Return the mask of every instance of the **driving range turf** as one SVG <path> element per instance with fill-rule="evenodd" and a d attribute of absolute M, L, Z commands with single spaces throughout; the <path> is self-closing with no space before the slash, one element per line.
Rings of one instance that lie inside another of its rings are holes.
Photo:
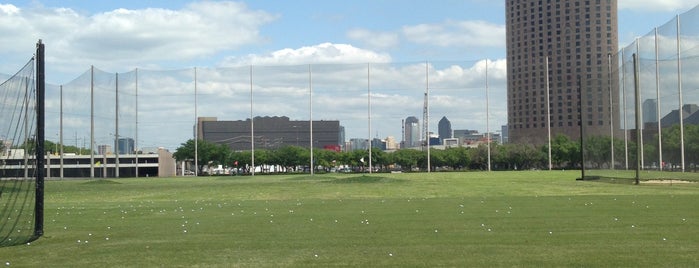
<path fill-rule="evenodd" d="M 45 236 L 29 244 L 0 248 L 0 266 L 23 267 L 316 267 L 340 266 L 389 267 L 697 267 L 699 261 L 699 183 L 650 184 L 612 183 L 601 181 L 576 181 L 579 171 L 521 171 L 513 172 L 406 173 L 402 174 L 340 174 L 155 178 L 46 181 Z"/>

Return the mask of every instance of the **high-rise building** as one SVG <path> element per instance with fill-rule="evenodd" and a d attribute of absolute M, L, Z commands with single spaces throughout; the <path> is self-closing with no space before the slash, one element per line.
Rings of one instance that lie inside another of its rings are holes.
<path fill-rule="evenodd" d="M 98 145 L 97 148 L 97 154 L 100 155 L 105 155 L 112 154 L 112 147 L 109 145 Z"/>
<path fill-rule="evenodd" d="M 611 127 L 618 128 L 618 95 L 616 91 L 619 76 L 609 70 L 614 70 L 617 62 L 615 56 L 618 47 L 617 24 L 617 0 L 506 0 L 506 7 L 508 101 L 509 142 L 543 144 L 547 138 L 547 105 L 550 113 L 550 127 L 552 135 L 562 133 L 573 139 L 580 138 L 580 120 L 585 136 L 598 135 L 610 136 Z M 547 79 L 549 87 L 547 100 Z"/>
<path fill-rule="evenodd" d="M 440 142 L 441 142 L 445 139 L 453 138 L 453 134 L 451 124 L 449 120 L 444 116 L 439 122 L 438 125 L 438 133 Z"/>
<path fill-rule="evenodd" d="M 134 139 L 130 138 L 119 138 L 116 143 L 115 145 L 116 151 L 116 153 L 121 154 L 134 154 L 135 152 L 135 143 Z"/>
<path fill-rule="evenodd" d="M 409 116 L 404 121 L 404 132 L 403 143 L 407 148 L 416 147 L 420 147 L 420 137 L 421 137 L 420 133 L 419 120 L 413 116 Z"/>
<path fill-rule="evenodd" d="M 657 106 L 657 100 L 655 99 L 647 99 L 643 101 L 642 108 L 642 120 L 644 124 L 647 123 L 657 123 L 658 121 Z"/>
<path fill-rule="evenodd" d="M 254 117 L 254 148 L 259 149 L 277 149 L 286 146 L 298 146 L 308 148 L 312 145 L 310 141 L 311 136 L 310 121 L 294 121 L 285 116 L 277 117 L 258 117 Z M 198 128 L 199 138 L 209 142 L 228 145 L 232 149 L 238 151 L 248 150 L 252 148 L 251 141 L 253 137 L 251 130 L 251 119 L 232 121 L 219 121 L 214 117 L 198 118 Z M 342 136 L 340 122 L 336 120 L 313 120 L 312 124 L 313 128 L 313 148 L 321 148 L 335 150 L 342 145 L 339 140 Z"/>

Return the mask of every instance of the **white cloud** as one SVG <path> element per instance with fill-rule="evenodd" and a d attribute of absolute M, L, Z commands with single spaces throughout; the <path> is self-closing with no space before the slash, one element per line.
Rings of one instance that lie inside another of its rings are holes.
<path fill-rule="evenodd" d="M 287 116 L 293 120 L 305 120 L 309 118 L 310 86 L 312 82 L 313 120 L 339 120 L 346 129 L 347 138 L 368 137 L 368 94 L 371 94 L 371 135 L 400 137 L 400 121 L 411 115 L 421 118 L 427 77 L 430 89 L 430 130 L 436 131 L 438 119 L 445 115 L 456 129 L 476 129 L 484 132 L 486 128 L 485 60 L 464 62 L 363 63 L 351 64 L 313 64 L 310 69 L 307 65 L 255 65 L 252 69 L 252 80 L 249 66 L 218 68 L 197 68 L 196 95 L 196 116 L 214 116 L 221 120 L 244 120 L 252 116 Z M 140 147 L 161 146 L 172 149 L 191 137 L 195 114 L 195 95 L 194 68 L 167 71 L 157 71 L 138 69 L 138 87 L 135 86 L 135 72 L 119 74 L 120 134 L 124 136 L 135 136 L 135 119 L 127 107 L 135 106 L 136 88 L 138 91 L 138 138 Z M 89 104 L 90 73 L 88 72 L 64 86 L 65 133 L 70 139 L 69 144 L 89 136 Z M 109 144 L 114 124 L 114 99 L 103 94 L 115 94 L 110 90 L 115 88 L 114 74 L 95 70 L 97 100 L 102 100 L 98 106 L 97 125 L 102 126 L 96 136 L 97 144 Z M 488 61 L 490 127 L 493 131 L 506 122 L 506 104 L 505 59 Z M 54 104 L 49 114 L 53 119 L 47 121 L 59 123 L 57 109 Z M 58 133 L 57 123 L 48 128 L 46 133 Z M 253 107 L 250 106 L 251 86 L 253 91 Z"/>
<path fill-rule="evenodd" d="M 658 12 L 658 11 L 667 12 L 683 12 L 695 6 L 699 5 L 699 0 L 665 0 L 661 1 L 655 0 L 618 0 L 618 9 L 649 11 Z"/>
<path fill-rule="evenodd" d="M 266 55 L 249 55 L 241 58 L 233 57 L 229 57 L 222 62 L 221 66 L 260 65 L 284 65 L 307 64 L 348 63 L 366 63 L 389 62 L 391 59 L 389 55 L 359 48 L 346 44 L 323 43 L 318 45 L 302 47 L 297 49 L 287 48 L 275 51 Z"/>
<path fill-rule="evenodd" d="M 351 29 L 347 34 L 348 38 L 359 41 L 363 43 L 368 45 L 369 47 L 381 49 L 390 48 L 396 46 L 399 42 L 399 36 L 397 33 L 372 31 L 364 29 Z"/>
<path fill-rule="evenodd" d="M 16 6 L 9 4 L 6 5 L 0 4 L 0 12 L 4 13 L 6 15 L 12 15 L 18 13 L 19 13 L 19 8 L 16 7 Z"/>
<path fill-rule="evenodd" d="M 48 8 L 37 6 L 22 9 L 12 5 L 0 5 L 0 45 L 6 53 L 25 51 L 41 38 L 47 45 L 47 61 L 51 61 L 55 68 L 68 69 L 83 69 L 92 64 L 110 69 L 114 67 L 121 68 L 160 61 L 173 61 L 188 60 L 215 55 L 223 51 L 229 51 L 248 45 L 262 42 L 263 38 L 259 34 L 259 28 L 275 19 L 275 16 L 262 11 L 250 10 L 245 4 L 226 1 L 219 2 L 205 1 L 194 2 L 179 10 L 152 8 L 134 10 L 126 9 L 119 9 L 91 15 L 84 15 L 67 8 Z"/>
<path fill-rule="evenodd" d="M 471 47 L 504 47 L 506 31 L 505 26 L 484 21 L 446 21 L 442 23 L 432 24 L 422 24 L 410 26 L 403 26 L 402 31 L 403 35 L 410 41 L 421 44 L 426 44 L 444 47 L 450 47 L 455 46 L 468 48 Z"/>

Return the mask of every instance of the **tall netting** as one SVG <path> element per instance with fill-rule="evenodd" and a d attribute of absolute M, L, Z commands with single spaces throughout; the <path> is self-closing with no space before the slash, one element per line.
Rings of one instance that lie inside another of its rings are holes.
<path fill-rule="evenodd" d="M 523 96 L 506 96 L 505 61 L 493 60 L 291 65 L 261 65 L 171 70 L 135 70 L 123 73 L 113 73 L 91 68 L 69 83 L 49 88 L 50 93 L 48 138 L 54 141 L 48 175 L 54 177 L 125 177 L 157 175 L 158 165 L 138 156 L 175 150 L 194 138 L 230 147 L 237 157 L 215 165 L 251 172 L 300 171 L 312 171 L 317 168 L 363 171 L 378 169 L 424 170 L 449 169 L 510 170 L 584 167 L 585 177 L 633 178 L 638 166 L 643 179 L 694 177 L 699 153 L 699 106 L 698 81 L 693 72 L 699 67 L 696 28 L 699 10 L 694 9 L 653 30 L 613 55 L 588 54 L 580 66 L 567 66 L 588 74 L 578 77 L 562 74 L 560 69 L 566 60 L 556 56 L 546 61 L 542 58 L 529 79 L 537 85 L 551 85 Z M 556 129 L 549 137 L 529 137 L 533 144 L 508 144 L 507 128 Z M 210 164 L 188 159 L 171 168 L 179 173 L 211 171 L 202 169 Z M 507 99 L 521 108 L 520 115 L 529 123 L 515 122 L 506 128 Z M 267 153 L 273 150 L 287 150 L 294 160 L 281 165 Z M 442 153 L 455 147 L 460 151 L 454 154 Z M 342 151 L 352 154 L 332 154 Z"/>
<path fill-rule="evenodd" d="M 695 8 L 654 29 L 620 50 L 618 54 L 611 56 L 614 68 L 610 70 L 612 81 L 611 92 L 618 101 L 619 110 L 613 113 L 620 118 L 608 127 L 614 142 L 607 137 L 586 135 L 584 141 L 584 152 L 587 175 L 618 178 L 635 178 L 638 169 L 638 177 L 642 180 L 698 180 L 699 176 L 696 172 L 699 161 L 699 105 L 699 81 L 694 74 L 699 66 L 699 50 L 696 45 L 699 37 L 699 30 L 694 27 L 699 21 L 699 8 Z M 608 152 L 613 145 L 615 154 L 601 152 Z M 584 103 L 583 107 L 591 105 L 595 107 L 595 103 Z M 613 163 L 613 165 L 600 165 L 601 162 Z M 599 145 L 601 139 L 607 146 Z"/>
<path fill-rule="evenodd" d="M 189 141 L 195 139 L 228 146 L 235 152 L 256 152 L 239 155 L 221 166 L 238 167 L 247 172 L 266 172 L 283 170 L 282 166 L 270 166 L 267 151 L 315 148 L 286 165 L 302 171 L 312 172 L 311 167 L 339 170 L 352 167 L 364 171 L 375 169 L 386 170 L 394 163 L 382 153 L 405 149 L 419 151 L 424 155 L 404 163 L 410 168 L 425 170 L 431 165 L 427 144 L 437 149 L 465 146 L 482 150 L 476 167 L 490 170 L 488 143 L 500 144 L 504 142 L 499 132 L 505 120 L 505 86 L 502 62 L 478 61 L 333 64 L 317 64 L 272 66 L 260 65 L 214 68 L 192 68 L 176 70 L 135 70 L 123 73 L 111 73 L 92 67 L 73 80 L 63 85 L 51 87 L 49 138 L 52 142 L 50 175 L 57 178 L 72 177 L 108 178 L 158 175 L 150 172 L 149 164 L 137 157 L 165 150 L 172 152 Z M 194 171 L 205 172 L 202 168 L 210 163 L 199 163 L 196 169 L 192 158 L 176 166 L 177 174 Z M 501 160 L 497 168 L 505 169 L 517 166 Z M 444 120 L 450 122 L 445 131 L 439 129 Z M 340 160 L 339 152 L 353 152 Z M 442 165 L 445 161 L 435 161 L 434 165 Z"/>
<path fill-rule="evenodd" d="M 19 72 L 0 84 L 0 136 L 0 246 L 16 245 L 28 242 L 36 238 L 35 220 L 37 176 L 37 163 L 36 159 L 37 141 L 37 99 L 35 77 L 35 60 L 31 59 Z"/>

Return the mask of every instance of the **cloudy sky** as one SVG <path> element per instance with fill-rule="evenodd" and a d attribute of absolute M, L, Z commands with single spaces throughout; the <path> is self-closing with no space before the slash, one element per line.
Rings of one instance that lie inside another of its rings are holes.
<path fill-rule="evenodd" d="M 404 82 L 415 77 L 404 73 L 413 71 L 424 80 L 419 71 L 421 62 L 438 62 L 428 67 L 436 88 L 459 87 L 448 83 L 450 78 L 467 79 L 468 74 L 482 74 L 487 60 L 494 100 L 491 109 L 491 131 L 506 123 L 504 106 L 505 34 L 504 1 L 481 0 L 397 1 L 252 1 L 242 2 L 224 1 L 136 0 L 114 1 L 54 0 L 0 1 L 0 73 L 9 74 L 16 72 L 33 54 L 36 41 L 41 38 L 47 47 L 47 82 L 57 85 L 65 84 L 84 73 L 92 65 L 107 72 L 128 72 L 134 69 L 159 70 L 230 67 L 256 65 L 272 66 L 281 65 L 295 66 L 313 64 L 379 64 L 373 72 L 386 74 L 375 79 L 376 86 L 381 87 L 382 79 L 398 79 Z M 618 0 L 620 47 L 699 4 L 699 0 Z M 389 120 L 395 121 L 412 115 L 421 118 L 422 95 L 405 99 L 388 89 L 383 92 L 371 93 L 372 114 L 394 114 Z M 455 110 L 478 116 L 481 112 L 467 112 L 481 102 L 464 97 L 458 92 L 431 95 L 431 100 L 445 111 L 432 112 L 433 122 Z M 279 104 L 267 103 L 255 108 L 255 115 L 291 115 L 292 119 L 305 119 L 292 111 L 304 102 Z M 202 109 L 201 116 L 216 116 L 224 120 L 246 119 L 250 115 L 248 106 L 224 111 Z M 378 123 L 372 135 L 400 137 L 400 122 Z M 485 123 L 470 122 L 466 116 L 449 115 L 453 128 L 485 130 Z M 289 95 L 307 86 L 303 81 L 282 85 L 259 86 L 261 91 L 284 88 Z M 322 104 L 333 103 L 333 94 L 319 95 L 315 103 L 314 120 L 326 112 Z M 348 128 L 348 138 L 365 136 L 366 129 Z M 351 103 L 361 101 L 347 95 L 346 100 L 332 106 L 352 108 Z M 213 95 L 229 93 L 213 84 L 205 87 Z M 332 114 L 327 119 L 353 120 L 350 115 Z M 355 75 L 368 73 L 365 66 L 357 69 Z M 367 116 L 366 103 L 364 107 L 355 113 Z M 175 139 L 164 146 L 171 147 L 181 142 Z M 367 81 L 362 81 L 357 87 L 367 89 Z M 345 125 L 365 124 L 358 119 Z M 384 105 L 383 100 L 395 102 L 396 106 Z M 317 87 L 322 87 L 323 79 L 320 75 Z M 181 135 L 191 135 L 191 127 Z M 352 92 L 350 85 L 342 92 Z M 399 86 L 382 85 L 386 89 Z M 429 128 L 436 132 L 436 123 Z"/>

